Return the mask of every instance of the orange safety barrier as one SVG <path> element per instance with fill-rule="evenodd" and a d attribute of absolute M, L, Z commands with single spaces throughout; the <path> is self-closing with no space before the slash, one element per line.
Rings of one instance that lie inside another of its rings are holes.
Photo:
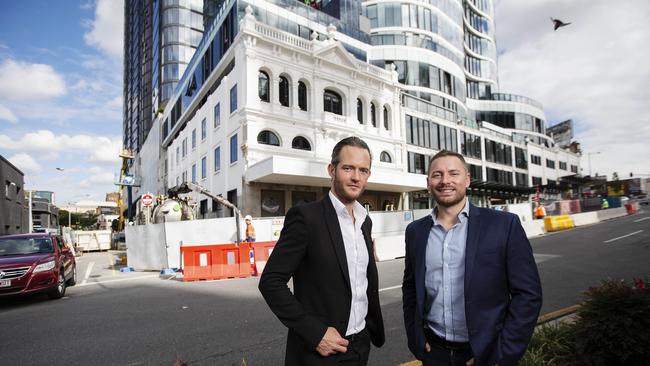
<path fill-rule="evenodd" d="M 258 274 L 261 274 L 263 271 L 266 263 L 271 253 L 277 242 L 278 241 L 264 241 L 262 242 L 255 242 L 249 243 L 253 245 L 254 250 L 255 264 Z"/>
<path fill-rule="evenodd" d="M 628 215 L 635 214 L 638 210 L 638 203 L 636 202 L 631 202 L 625 204 L 626 211 Z"/>
<path fill-rule="evenodd" d="M 251 276 L 251 270 L 249 260 L 249 252 L 250 246 L 248 242 L 243 242 L 238 246 L 235 244 L 222 244 L 195 246 L 181 246 L 181 252 L 183 267 L 183 281 L 209 280 L 231 278 L 243 278 Z"/>

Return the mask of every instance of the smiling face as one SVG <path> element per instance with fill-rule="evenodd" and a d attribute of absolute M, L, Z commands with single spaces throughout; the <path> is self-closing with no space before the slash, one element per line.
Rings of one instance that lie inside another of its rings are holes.
<path fill-rule="evenodd" d="M 360 197 L 366 187 L 370 172 L 371 161 L 369 153 L 366 149 L 354 146 L 345 146 L 340 150 L 339 159 L 338 165 L 328 164 L 328 172 L 332 180 L 332 192 L 342 203 L 347 204 L 352 203 Z"/>
<path fill-rule="evenodd" d="M 465 165 L 461 160 L 454 156 L 442 156 L 432 161 L 430 167 L 427 179 L 427 186 L 429 191 L 439 206 L 446 207 L 451 207 L 464 203 L 464 199 L 466 195 L 466 191 L 470 184 L 470 176 Z"/>

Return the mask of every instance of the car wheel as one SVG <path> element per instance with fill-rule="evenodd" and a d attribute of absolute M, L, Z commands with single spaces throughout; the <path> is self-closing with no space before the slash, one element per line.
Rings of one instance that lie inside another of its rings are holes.
<path fill-rule="evenodd" d="M 56 288 L 49 292 L 48 295 L 50 299 L 58 299 L 62 298 L 65 294 L 66 289 L 66 285 L 63 268 L 59 272 L 58 280 Z"/>
<path fill-rule="evenodd" d="M 73 273 L 71 278 L 67 281 L 67 285 L 68 287 L 73 286 L 76 284 L 77 280 L 77 275 L 76 264 L 73 268 Z"/>

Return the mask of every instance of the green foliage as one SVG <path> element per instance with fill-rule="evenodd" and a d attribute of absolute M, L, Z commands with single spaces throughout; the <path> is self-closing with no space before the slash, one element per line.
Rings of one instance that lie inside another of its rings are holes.
<path fill-rule="evenodd" d="M 581 363 L 596 366 L 623 365 L 650 365 L 650 289 L 646 282 L 642 281 L 635 286 L 623 281 L 608 280 L 603 282 L 600 287 L 594 287 L 585 292 L 585 299 L 578 313 L 580 319 L 573 328 L 572 335 Z"/>
<path fill-rule="evenodd" d="M 526 353 L 518 365 L 523 366 L 614 366 L 625 365 L 646 366 L 650 365 L 650 305 L 650 282 L 635 278 L 634 285 L 621 281 L 608 280 L 603 282 L 601 286 L 590 288 L 584 295 L 584 300 L 578 313 L 578 320 L 574 323 L 559 323 L 537 327 Z"/>
<path fill-rule="evenodd" d="M 571 324 L 557 323 L 559 324 L 547 324 L 537 327 L 528 348 L 526 353 L 519 363 L 520 366 L 560 366 L 571 365 L 574 353 L 573 344 L 570 339 Z"/>

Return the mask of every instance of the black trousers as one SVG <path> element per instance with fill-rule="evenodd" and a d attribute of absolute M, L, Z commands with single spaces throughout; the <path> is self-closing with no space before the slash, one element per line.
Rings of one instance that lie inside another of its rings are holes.
<path fill-rule="evenodd" d="M 423 366 L 465 366 L 467 361 L 474 357 L 469 343 L 450 342 L 438 336 L 431 330 L 427 328 L 425 330 L 425 336 L 431 348 L 430 352 L 425 352 L 423 360 L 422 359 Z"/>
<path fill-rule="evenodd" d="M 358 333 L 345 337 L 349 342 L 346 353 L 338 354 L 338 366 L 366 366 L 368 361 L 370 349 L 370 337 L 368 331 L 365 329 Z"/>

